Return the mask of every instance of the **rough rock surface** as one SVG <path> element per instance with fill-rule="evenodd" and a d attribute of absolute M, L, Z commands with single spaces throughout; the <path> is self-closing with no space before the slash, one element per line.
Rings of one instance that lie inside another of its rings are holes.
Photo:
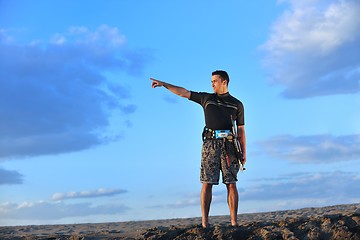
<path fill-rule="evenodd" d="M 289 239 L 293 240 L 298 239 L 305 240 L 319 239 L 360 240 L 360 204 L 351 204 L 347 205 L 341 205 L 319 208 L 307 208 L 295 210 L 248 214 L 242 214 L 238 216 L 239 220 L 239 227 L 231 227 L 229 221 L 229 216 L 220 216 L 210 217 L 211 225 L 208 229 L 204 229 L 199 225 L 201 218 L 176 219 L 147 221 L 109 223 L 87 224 L 47 225 L 14 226 L 4 227 L 0 227 L 0 239 L 70 239 L 74 240 L 81 239 L 144 239 L 148 240 L 173 239 L 204 239 L 208 240 L 215 239 L 245 239 L 254 240 Z"/>

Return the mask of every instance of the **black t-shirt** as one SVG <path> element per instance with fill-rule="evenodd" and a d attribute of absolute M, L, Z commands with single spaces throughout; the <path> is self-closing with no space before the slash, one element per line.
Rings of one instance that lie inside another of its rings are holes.
<path fill-rule="evenodd" d="M 204 108 L 205 121 L 206 127 L 215 130 L 231 130 L 232 126 L 231 115 L 235 121 L 235 119 L 238 126 L 244 125 L 244 108 L 242 102 L 232 96 L 228 93 L 222 94 L 209 93 L 201 92 L 195 92 L 191 91 L 190 100 L 200 104 Z"/>

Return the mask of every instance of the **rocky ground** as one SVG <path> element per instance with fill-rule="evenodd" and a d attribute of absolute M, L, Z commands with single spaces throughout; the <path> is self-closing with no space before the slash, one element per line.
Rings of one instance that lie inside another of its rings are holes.
<path fill-rule="evenodd" d="M 350 205 L 341 205 L 319 208 L 308 208 L 296 210 L 249 214 L 243 214 L 239 215 L 239 227 L 231 227 L 229 223 L 229 216 L 217 216 L 211 218 L 211 225 L 209 229 L 204 229 L 199 225 L 200 218 L 177 219 L 133 222 L 88 224 L 62 225 L 23 226 L 9 227 L 0 227 L 0 238 L 3 239 L 118 239 L 146 239 L 150 240 L 161 239 L 255 239 L 340 239 L 356 239 L 360 240 L 360 204 L 352 204 Z"/>

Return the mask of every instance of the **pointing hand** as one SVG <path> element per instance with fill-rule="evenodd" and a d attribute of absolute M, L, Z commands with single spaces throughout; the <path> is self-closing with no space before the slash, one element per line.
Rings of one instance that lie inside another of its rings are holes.
<path fill-rule="evenodd" d="M 164 85 L 164 83 L 163 82 L 153 78 L 150 78 L 150 79 L 152 82 L 152 88 L 160 87 Z"/>

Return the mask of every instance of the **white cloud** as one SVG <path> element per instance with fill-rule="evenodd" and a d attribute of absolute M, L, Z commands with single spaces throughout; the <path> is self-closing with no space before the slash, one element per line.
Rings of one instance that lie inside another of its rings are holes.
<path fill-rule="evenodd" d="M 127 192 L 126 190 L 118 189 L 111 189 L 99 188 L 101 189 L 84 191 L 63 193 L 54 193 L 50 201 L 27 201 L 20 203 L 16 203 L 10 202 L 0 203 L 0 214 L 2 217 L 2 221 L 11 220 L 30 220 L 34 221 L 43 220 L 57 220 L 65 218 L 82 217 L 97 215 L 111 215 L 125 213 L 130 208 L 124 205 L 116 203 L 116 204 L 111 203 L 95 204 L 88 202 L 67 203 L 63 200 L 85 199 L 104 197 L 113 197 Z"/>
<path fill-rule="evenodd" d="M 0 30 L 0 85 L 0 159 L 8 159 L 49 154 L 56 154 L 82 150 L 106 142 L 112 136 L 100 136 L 99 132 L 103 132 L 109 124 L 109 117 L 112 111 L 116 109 L 126 118 L 137 109 L 131 102 L 129 90 L 121 85 L 121 80 L 115 82 L 106 78 L 105 72 L 123 71 L 129 74 L 140 74 L 149 60 L 149 53 L 144 50 L 129 50 L 125 44 L 125 38 L 117 28 L 104 25 L 93 31 L 83 27 L 75 27 L 65 34 L 56 33 L 50 42 L 37 41 L 27 44 L 17 43 L 5 29 Z"/>
<path fill-rule="evenodd" d="M 275 136 L 266 140 L 262 141 L 258 143 L 262 153 L 275 159 L 281 159 L 301 163 L 326 163 L 356 160 L 360 160 L 360 135 L 346 135 L 342 136 L 324 135 L 300 136 L 283 135 L 281 136 Z"/>
<path fill-rule="evenodd" d="M 93 205 L 90 203 L 85 203 L 67 204 L 63 202 L 55 202 L 39 201 L 37 202 L 25 202 L 20 204 L 12 203 L 6 203 L 0 204 L 0 211 L 3 222 L 7 219 L 12 220 L 24 220 L 28 219 L 31 220 L 58 220 L 63 218 L 80 217 L 95 215 L 112 215 L 126 212 L 129 208 L 124 205 L 120 204 L 111 204 Z"/>
<path fill-rule="evenodd" d="M 269 69 L 271 81 L 275 84 L 281 85 L 285 87 L 283 95 L 289 98 L 304 98 L 324 95 L 356 93 L 360 91 L 360 55 L 357 53 L 360 52 L 360 2 L 356 0 L 313 0 L 311 1 L 290 1 L 291 9 L 287 10 L 283 14 L 273 26 L 271 35 L 262 48 L 266 53 L 264 60 L 265 66 Z"/>
<path fill-rule="evenodd" d="M 55 34 L 50 41 L 50 42 L 54 44 L 61 45 L 66 43 L 66 38 L 63 36 L 59 34 Z"/>
<path fill-rule="evenodd" d="M 122 34 L 120 32 L 118 28 L 114 27 L 110 27 L 106 25 L 102 25 L 95 31 L 91 31 L 85 27 L 72 27 L 70 28 L 68 36 L 71 37 L 76 36 L 76 41 L 80 43 L 95 44 L 102 46 L 105 46 L 113 48 L 117 48 L 123 46 L 126 42 L 126 37 Z"/>
<path fill-rule="evenodd" d="M 106 197 L 113 196 L 120 194 L 126 193 L 128 191 L 121 189 L 109 189 L 99 188 L 101 189 L 76 192 L 60 193 L 54 193 L 52 197 L 52 200 L 57 201 L 69 199 L 86 198 Z"/>
<path fill-rule="evenodd" d="M 337 171 L 335 172 L 305 173 L 290 175 L 285 175 L 288 180 L 284 180 L 284 176 L 270 180 L 268 179 L 263 179 L 263 184 L 258 183 L 248 187 L 240 193 L 241 199 L 245 201 L 263 200 L 265 201 L 276 200 L 286 202 L 289 200 L 295 201 L 299 201 L 303 199 L 311 199 L 317 202 L 328 202 L 335 201 L 338 203 L 350 203 L 351 199 L 355 200 L 359 200 L 360 192 L 360 180 L 355 172 L 347 172 Z"/>

